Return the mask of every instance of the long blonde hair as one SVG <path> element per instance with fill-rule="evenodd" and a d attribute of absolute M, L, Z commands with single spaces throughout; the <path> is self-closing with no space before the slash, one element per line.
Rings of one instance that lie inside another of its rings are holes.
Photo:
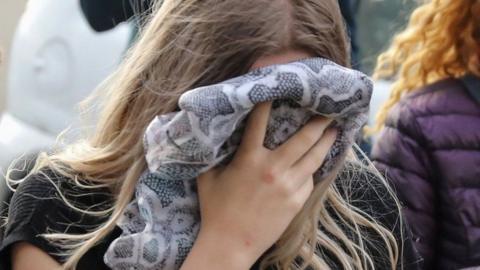
<path fill-rule="evenodd" d="M 135 186 L 141 173 L 146 169 L 142 137 L 149 122 L 157 115 L 174 111 L 179 97 L 185 90 L 218 82 L 245 73 L 260 56 L 272 55 L 288 48 L 302 49 L 314 55 L 324 57 L 344 66 L 349 66 L 349 46 L 337 0 L 225 0 L 221 1 L 177 0 L 165 0 L 162 5 L 155 8 L 137 43 L 130 51 L 122 65 L 87 102 L 101 101 L 101 110 L 96 127 L 92 135 L 67 146 L 56 153 L 48 155 L 44 153 L 39 157 L 33 173 L 37 173 L 46 166 L 80 184 L 79 179 L 89 181 L 91 187 L 105 186 L 111 189 L 115 200 L 109 209 L 99 212 L 81 211 L 94 215 L 109 217 L 107 221 L 92 232 L 83 235 L 47 234 L 47 239 L 63 241 L 62 247 L 72 248 L 72 253 L 63 268 L 72 269 L 87 251 L 111 232 L 126 206 L 132 198 Z M 387 257 L 393 270 L 397 267 L 400 252 L 395 238 L 392 233 L 367 214 L 354 207 L 341 196 L 334 184 L 336 174 L 317 186 L 302 212 L 298 215 L 278 242 L 277 248 L 263 259 L 262 268 L 273 265 L 283 269 L 304 269 L 308 264 L 318 269 L 330 269 L 324 255 L 314 253 L 319 248 L 330 254 L 346 269 L 375 269 L 373 257 L 364 247 L 366 239 L 363 230 L 368 229 L 378 234 L 384 243 L 385 249 L 382 253 Z M 294 260 L 301 257 L 305 263 L 300 265 Z M 354 232 L 353 238 L 346 232 L 345 227 Z"/>
<path fill-rule="evenodd" d="M 430 0 L 419 6 L 412 14 L 407 28 L 395 36 L 389 49 L 384 53 L 380 55 L 374 74 L 374 78 L 395 79 L 390 97 L 378 113 L 373 131 L 379 131 L 384 125 L 388 112 L 401 98 L 405 94 L 428 84 L 448 77 L 457 78 L 466 74 L 471 73 L 480 76 L 480 0 Z"/>

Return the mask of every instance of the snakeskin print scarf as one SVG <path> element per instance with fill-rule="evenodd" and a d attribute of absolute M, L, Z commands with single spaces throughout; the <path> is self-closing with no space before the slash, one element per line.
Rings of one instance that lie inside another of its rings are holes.
<path fill-rule="evenodd" d="M 316 179 L 320 179 L 333 169 L 351 146 L 356 134 L 366 121 L 372 89 L 372 82 L 367 76 L 357 71 L 345 68 L 323 58 L 312 58 L 286 64 L 261 68 L 244 75 L 214 85 L 197 88 L 183 94 L 179 101 L 180 111 L 156 117 L 149 125 L 144 136 L 144 142 L 148 169 L 141 176 L 136 188 L 135 198 L 129 205 L 118 223 L 124 233 L 112 243 L 104 257 L 105 263 L 113 269 L 179 269 L 193 244 L 199 229 L 199 208 L 194 179 L 201 173 L 217 165 L 227 163 L 239 145 L 246 117 L 255 105 L 262 102 L 273 101 L 265 142 L 267 148 L 273 149 L 289 138 L 315 114 L 335 119 L 335 124 L 339 131 L 335 142 L 321 167 L 316 174 Z"/>

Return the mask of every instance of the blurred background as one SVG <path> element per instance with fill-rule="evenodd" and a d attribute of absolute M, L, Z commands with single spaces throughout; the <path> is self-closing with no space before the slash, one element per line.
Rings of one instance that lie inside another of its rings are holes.
<path fill-rule="evenodd" d="M 8 61 L 8 51 L 10 50 L 10 46 L 14 31 L 21 15 L 25 8 L 27 0 L 3 0 L 0 6 L 0 51 L 2 51 L 2 64 L 0 64 L 0 111 L 4 110 L 5 104 L 6 82 L 6 76 Z"/>
<path fill-rule="evenodd" d="M 111 29 L 95 29 L 80 6 L 80 0 L 1 0 L 0 5 L 0 49 L 2 53 L 2 62 L 0 66 L 0 150 L 0 173 L 4 173 L 8 164 L 16 157 L 22 154 L 34 153 L 52 146 L 58 133 L 69 126 L 76 126 L 77 120 L 75 105 L 89 94 L 119 63 L 133 36 L 135 28 L 132 19 Z M 354 67 L 370 74 L 380 51 L 386 47 L 394 33 L 404 26 L 409 13 L 415 5 L 415 0 L 340 0 L 346 20 L 351 29 L 355 50 L 353 57 Z M 389 82 L 378 82 L 374 93 L 371 116 L 388 95 Z M 105 1 L 90 1 L 101 7 Z"/>
<path fill-rule="evenodd" d="M 20 155 L 35 153 L 52 147 L 58 134 L 67 127 L 75 128 L 78 124 L 78 113 L 75 109 L 77 103 L 84 99 L 103 80 L 112 72 L 121 60 L 131 38 L 132 27 L 126 23 L 119 25 L 111 31 L 97 32 L 89 24 L 81 8 L 79 0 L 3 0 L 0 4 L 0 48 L 3 60 L 0 66 L 0 150 L 0 179 L 9 164 Z"/>
<path fill-rule="evenodd" d="M 357 38 L 359 46 L 361 70 L 369 74 L 372 70 L 375 64 L 378 54 L 382 51 L 386 49 L 394 34 L 404 27 L 411 12 L 419 1 L 417 0 L 358 0 L 357 22 L 358 28 Z"/>

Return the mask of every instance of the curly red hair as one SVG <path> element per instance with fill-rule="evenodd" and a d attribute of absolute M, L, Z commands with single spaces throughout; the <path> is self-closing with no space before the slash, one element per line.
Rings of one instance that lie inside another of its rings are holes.
<path fill-rule="evenodd" d="M 389 110 L 399 101 L 402 95 L 430 83 L 449 77 L 459 77 L 469 73 L 480 76 L 480 0 L 430 0 L 419 6 L 412 14 L 408 25 L 405 30 L 395 36 L 389 49 L 379 56 L 374 75 L 376 79 L 395 79 L 390 98 L 383 106 L 377 115 L 375 125 L 371 131 L 379 131 L 383 126 Z"/>

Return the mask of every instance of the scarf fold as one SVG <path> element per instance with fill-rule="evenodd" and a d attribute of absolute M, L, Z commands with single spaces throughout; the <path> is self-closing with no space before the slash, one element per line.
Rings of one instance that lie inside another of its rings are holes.
<path fill-rule="evenodd" d="M 335 119 L 334 124 L 339 131 L 335 142 L 314 178 L 322 180 L 338 164 L 351 146 L 357 133 L 367 120 L 373 85 L 370 79 L 360 72 L 342 67 L 328 60 L 320 58 L 311 58 L 286 64 L 270 66 L 254 70 L 244 75 L 216 84 L 187 91 L 180 97 L 179 104 L 180 111 L 158 116 L 150 123 L 144 135 L 145 154 L 148 168 L 141 176 L 136 187 L 135 198 L 127 207 L 118 223 L 123 232 L 121 236 L 112 242 L 104 257 L 105 263 L 113 269 L 179 269 L 189 252 L 199 230 L 200 218 L 195 179 L 199 174 L 215 166 L 228 163 L 240 143 L 246 117 L 256 104 L 273 100 L 264 146 L 270 149 L 274 149 L 289 138 L 313 116 L 318 115 Z"/>

